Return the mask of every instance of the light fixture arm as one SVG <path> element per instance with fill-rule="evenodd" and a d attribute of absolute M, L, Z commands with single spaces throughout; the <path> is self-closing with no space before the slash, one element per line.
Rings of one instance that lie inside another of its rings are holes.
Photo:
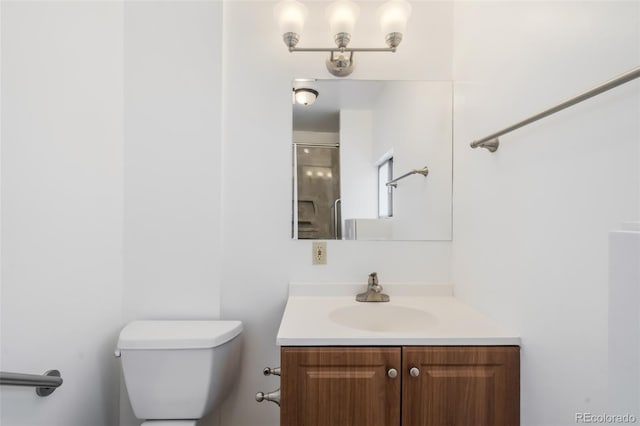
<path fill-rule="evenodd" d="M 290 47 L 288 51 L 293 52 L 342 52 L 340 53 L 347 52 L 389 52 L 394 53 L 398 49 L 394 47 L 384 48 L 322 48 L 306 48 Z"/>
<path fill-rule="evenodd" d="M 287 33 L 283 35 L 283 39 L 288 48 L 289 52 L 329 52 L 329 57 L 326 61 L 326 65 L 329 72 L 334 75 L 340 77 L 345 77 L 349 75 L 353 72 L 355 66 L 354 57 L 354 52 L 386 52 L 395 53 L 398 45 L 402 39 L 402 34 L 398 33 L 392 33 L 388 34 L 386 40 L 389 47 L 383 48 L 355 48 L 347 47 L 350 40 L 350 34 L 346 33 L 339 33 L 335 35 L 335 39 L 337 47 L 317 48 L 304 48 L 296 47 L 299 40 L 299 35 L 295 33 Z"/>
<path fill-rule="evenodd" d="M 339 33 L 334 36 L 337 47 L 317 48 L 304 48 L 296 47 L 300 37 L 298 33 L 288 32 L 283 35 L 283 39 L 288 48 L 289 52 L 328 52 L 330 53 L 339 52 L 343 53 L 348 52 L 395 52 L 402 39 L 402 33 L 389 33 L 386 37 L 386 41 L 389 47 L 385 48 L 353 48 L 347 47 L 351 37 L 349 33 Z"/>

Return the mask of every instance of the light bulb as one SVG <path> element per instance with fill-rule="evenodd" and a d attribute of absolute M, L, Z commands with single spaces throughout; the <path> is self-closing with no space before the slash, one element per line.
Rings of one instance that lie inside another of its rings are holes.
<path fill-rule="evenodd" d="M 406 29 L 406 25 L 412 10 L 412 6 L 405 0 L 389 0 L 378 8 L 377 14 L 382 30 L 385 35 L 392 33 L 404 33 Z"/>
<path fill-rule="evenodd" d="M 274 16 L 278 24 L 280 30 L 283 35 L 290 32 L 300 35 L 302 32 L 306 18 L 308 14 L 308 8 L 300 2 L 296 0 L 283 0 L 277 4 L 274 9 Z"/>
<path fill-rule="evenodd" d="M 326 11 L 326 15 L 329 21 L 331 33 L 333 35 L 344 33 L 352 34 L 357 20 L 359 16 L 360 10 L 359 6 L 351 0 L 337 0 L 329 5 Z"/>

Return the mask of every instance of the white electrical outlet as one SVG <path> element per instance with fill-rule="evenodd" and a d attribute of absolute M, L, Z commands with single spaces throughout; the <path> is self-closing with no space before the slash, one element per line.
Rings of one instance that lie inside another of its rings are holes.
<path fill-rule="evenodd" d="M 312 244 L 312 265 L 322 265 L 327 264 L 327 248 L 326 241 L 314 241 Z"/>

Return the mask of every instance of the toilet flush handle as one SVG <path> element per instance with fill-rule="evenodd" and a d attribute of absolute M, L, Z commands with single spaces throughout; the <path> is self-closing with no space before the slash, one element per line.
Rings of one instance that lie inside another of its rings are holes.
<path fill-rule="evenodd" d="M 114 356 L 117 358 L 120 358 L 121 356 L 121 351 L 118 349 L 117 348 L 114 352 Z"/>

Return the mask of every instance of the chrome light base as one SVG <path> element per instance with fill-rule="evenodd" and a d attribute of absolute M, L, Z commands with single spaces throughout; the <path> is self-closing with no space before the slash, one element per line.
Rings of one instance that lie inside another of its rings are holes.
<path fill-rule="evenodd" d="M 347 47 L 349 43 L 351 38 L 351 34 L 345 32 L 341 32 L 334 35 L 334 40 L 337 46 L 341 49 L 345 48 Z"/>
<path fill-rule="evenodd" d="M 339 77 L 345 77 L 351 74 L 355 67 L 355 63 L 353 58 L 354 54 L 352 51 L 348 52 L 332 51 L 329 57 L 326 61 L 326 66 L 329 72 L 333 75 Z"/>
<path fill-rule="evenodd" d="M 292 32 L 287 32 L 283 34 L 283 40 L 284 42 L 290 50 L 294 48 L 298 44 L 300 36 L 296 33 Z"/>
<path fill-rule="evenodd" d="M 386 44 L 391 48 L 395 49 L 401 42 L 403 37 L 402 33 L 398 32 L 392 32 L 388 34 L 387 34 L 385 38 Z"/>

